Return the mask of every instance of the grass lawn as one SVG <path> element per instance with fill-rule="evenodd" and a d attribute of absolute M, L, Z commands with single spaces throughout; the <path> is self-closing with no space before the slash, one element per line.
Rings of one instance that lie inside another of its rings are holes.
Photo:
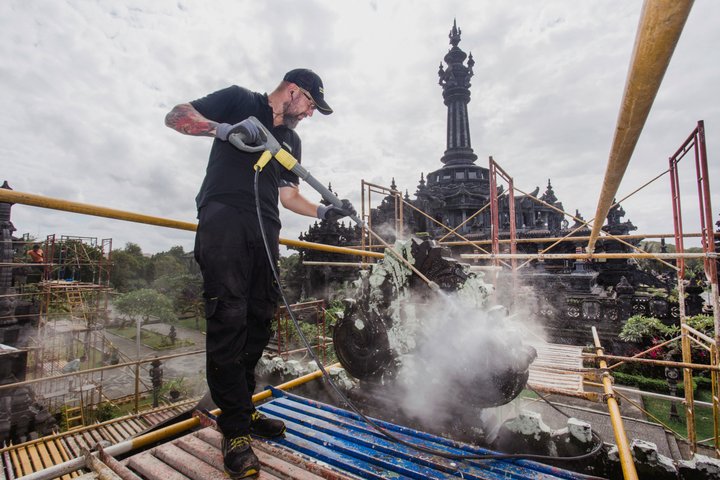
<path fill-rule="evenodd" d="M 170 349 L 174 348 L 194 345 L 193 341 L 186 339 L 177 339 L 174 345 L 171 344 L 168 336 L 163 335 L 143 329 L 141 329 L 141 343 L 146 346 L 157 350 Z M 108 328 L 107 330 L 117 335 L 122 336 L 133 341 L 136 340 L 136 327 L 127 327 L 123 328 Z"/>
<path fill-rule="evenodd" d="M 177 325 L 189 329 L 198 330 L 204 333 L 206 332 L 206 320 L 203 316 L 196 321 L 196 317 L 188 317 L 190 318 L 185 318 L 177 320 Z M 199 329 L 197 328 L 199 325 Z"/>
<path fill-rule="evenodd" d="M 134 412 L 135 404 L 134 402 L 127 402 L 117 406 L 113 410 L 113 418 L 117 418 Z M 152 395 L 147 397 L 141 397 L 139 401 L 139 410 L 146 410 L 152 408 Z"/>
<path fill-rule="evenodd" d="M 662 421 L 676 433 L 687 438 L 687 430 L 685 412 L 682 404 L 676 402 L 676 408 L 679 416 L 679 420 L 671 420 L 669 416 L 671 402 L 657 398 L 643 397 L 644 406 L 647 411 Z M 697 439 L 702 440 L 713 436 L 713 422 L 712 409 L 708 407 L 696 406 L 695 413 L 695 424 Z M 708 401 L 710 398 L 710 393 L 705 390 L 700 390 L 696 393 L 695 400 Z"/>
<path fill-rule="evenodd" d="M 531 390 L 527 389 L 523 389 L 518 396 L 519 398 L 532 399 L 538 399 L 540 398 L 536 393 Z"/>

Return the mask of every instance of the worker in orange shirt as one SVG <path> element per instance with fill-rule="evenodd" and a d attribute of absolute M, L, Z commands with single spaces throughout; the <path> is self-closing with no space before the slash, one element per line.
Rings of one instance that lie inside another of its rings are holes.
<path fill-rule="evenodd" d="M 31 250 L 27 250 L 27 254 L 31 259 L 32 263 L 45 263 L 44 253 L 38 244 L 34 244 Z M 47 276 L 47 268 L 45 267 L 42 268 L 38 266 L 32 269 L 41 269 L 38 275 L 38 281 L 45 279 Z"/>
<path fill-rule="evenodd" d="M 45 259 L 44 258 L 44 253 L 38 244 L 34 244 L 31 250 L 26 253 L 31 257 L 33 263 L 44 263 Z"/>

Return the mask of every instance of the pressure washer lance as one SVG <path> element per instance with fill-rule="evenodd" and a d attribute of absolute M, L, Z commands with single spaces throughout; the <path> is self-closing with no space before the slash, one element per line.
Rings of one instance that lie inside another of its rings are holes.
<path fill-rule="evenodd" d="M 253 167 L 257 171 L 261 171 L 274 156 L 281 165 L 301 178 L 320 194 L 324 200 L 339 208 L 343 208 L 342 201 L 332 192 L 320 182 L 289 153 L 279 143 L 261 122 L 254 115 L 248 118 L 258 129 L 263 137 L 260 142 L 250 145 L 246 144 L 243 133 L 231 134 L 227 140 L 237 148 L 247 152 L 254 152 L 263 151 L 260 158 Z M 438 284 L 429 279 L 382 238 L 366 225 L 367 224 L 356 215 L 348 216 L 359 226 L 369 232 L 390 252 L 426 283 L 434 291 L 440 292 Z"/>

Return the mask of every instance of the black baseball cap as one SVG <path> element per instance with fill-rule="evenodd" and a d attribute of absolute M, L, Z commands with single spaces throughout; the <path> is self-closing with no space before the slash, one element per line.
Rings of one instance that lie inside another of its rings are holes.
<path fill-rule="evenodd" d="M 298 68 L 287 72 L 283 80 L 289 82 L 293 83 L 305 90 L 310 94 L 319 112 L 329 116 L 333 111 L 324 99 L 324 89 L 322 80 L 316 73 L 309 69 Z"/>

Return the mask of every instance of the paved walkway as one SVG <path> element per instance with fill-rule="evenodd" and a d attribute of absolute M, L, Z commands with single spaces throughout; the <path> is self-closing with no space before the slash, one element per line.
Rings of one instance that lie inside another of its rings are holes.
<path fill-rule="evenodd" d="M 184 378 L 187 386 L 193 388 L 193 393 L 201 394 L 205 389 L 205 354 L 196 354 L 170 359 L 163 362 L 163 377 L 165 381 L 177 378 Z M 196 330 L 176 326 L 178 340 L 190 340 L 195 344 L 170 349 L 156 350 L 141 344 L 139 355 L 141 359 L 150 359 L 168 355 L 205 349 L 205 334 Z M 126 395 L 134 393 L 134 373 L 126 369 L 110 370 L 106 375 L 104 381 L 104 388 L 109 396 L 113 397 Z M 138 358 L 138 348 L 135 341 L 112 333 L 106 330 L 105 335 L 120 351 L 130 359 L 134 360 Z M 170 324 L 155 323 L 142 326 L 143 329 L 153 331 L 160 334 L 168 335 L 170 330 Z M 149 385 L 150 379 L 147 373 L 141 379 Z M 143 364 L 143 369 L 146 373 L 150 364 Z"/>

